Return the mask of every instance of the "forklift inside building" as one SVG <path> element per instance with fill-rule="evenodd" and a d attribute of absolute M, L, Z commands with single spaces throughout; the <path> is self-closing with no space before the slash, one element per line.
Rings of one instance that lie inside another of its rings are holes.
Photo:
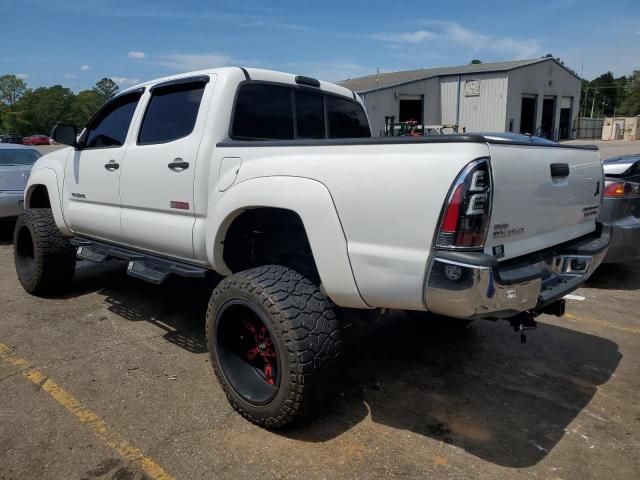
<path fill-rule="evenodd" d="M 417 121 L 420 126 L 423 122 L 423 101 L 424 95 L 407 98 L 404 97 L 399 100 L 399 122 Z"/>

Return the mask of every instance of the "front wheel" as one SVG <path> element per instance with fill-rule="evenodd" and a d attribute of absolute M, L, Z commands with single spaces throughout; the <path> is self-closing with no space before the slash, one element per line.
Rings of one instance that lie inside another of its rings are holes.
<path fill-rule="evenodd" d="M 58 230 L 51 210 L 43 208 L 25 210 L 17 220 L 14 235 L 14 258 L 16 270 L 20 283 L 27 292 L 34 295 L 48 295 L 63 292 L 71 283 L 74 275 L 76 251 L 67 238 Z"/>
<path fill-rule="evenodd" d="M 339 359 L 342 340 L 341 330 L 329 300 L 313 283 L 293 270 L 281 266 L 269 265 L 238 273 L 225 278 L 216 288 L 211 297 L 207 313 L 207 342 L 214 371 L 231 405 L 247 419 L 263 427 L 272 428 L 282 427 L 309 414 L 316 408 L 335 381 L 333 377 Z"/>

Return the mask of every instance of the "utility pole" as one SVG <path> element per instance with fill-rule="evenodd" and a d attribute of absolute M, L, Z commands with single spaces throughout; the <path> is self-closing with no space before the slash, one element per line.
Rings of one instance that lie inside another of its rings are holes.
<path fill-rule="evenodd" d="M 582 113 L 581 117 L 584 117 L 586 114 L 586 108 L 588 93 L 589 87 L 590 86 L 586 85 L 585 90 L 584 97 L 582 101 Z"/>
<path fill-rule="evenodd" d="M 593 96 L 591 109 L 590 118 L 593 118 L 594 113 L 595 101 L 598 90 L 598 86 L 596 86 L 594 92 Z"/>

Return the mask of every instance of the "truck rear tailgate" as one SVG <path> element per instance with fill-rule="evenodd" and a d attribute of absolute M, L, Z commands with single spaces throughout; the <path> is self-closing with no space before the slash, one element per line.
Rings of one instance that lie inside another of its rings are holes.
<path fill-rule="evenodd" d="M 501 259 L 508 259 L 556 245 L 592 232 L 595 228 L 595 221 L 599 211 L 603 186 L 602 165 L 598 151 L 583 148 L 489 144 L 494 187 L 491 220 L 484 251 L 493 255 L 505 254 Z"/>

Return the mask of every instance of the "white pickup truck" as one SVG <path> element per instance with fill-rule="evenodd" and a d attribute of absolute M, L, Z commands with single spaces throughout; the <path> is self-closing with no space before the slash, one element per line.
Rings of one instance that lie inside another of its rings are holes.
<path fill-rule="evenodd" d="M 343 342 L 334 306 L 358 309 L 387 308 L 436 313 L 457 319 L 510 319 L 516 328 L 528 327 L 540 312 L 563 314 L 563 296 L 578 287 L 600 263 L 608 245 L 608 231 L 596 223 L 604 176 L 597 149 L 473 134 L 410 138 L 372 138 L 361 99 L 346 88 L 307 77 L 257 69 L 219 68 L 150 81 L 120 93 L 96 113 L 77 139 L 74 126 L 59 124 L 53 129 L 54 140 L 70 146 L 41 157 L 33 167 L 24 198 L 25 211 L 15 226 L 15 265 L 22 286 L 33 295 L 49 295 L 70 286 L 77 258 L 99 262 L 114 258 L 128 261 L 128 274 L 159 284 L 169 275 L 204 278 L 211 270 L 226 277 L 213 289 L 206 320 L 207 341 L 214 370 L 232 406 L 250 420 L 265 427 L 281 427 L 313 410 L 331 383 Z"/>

